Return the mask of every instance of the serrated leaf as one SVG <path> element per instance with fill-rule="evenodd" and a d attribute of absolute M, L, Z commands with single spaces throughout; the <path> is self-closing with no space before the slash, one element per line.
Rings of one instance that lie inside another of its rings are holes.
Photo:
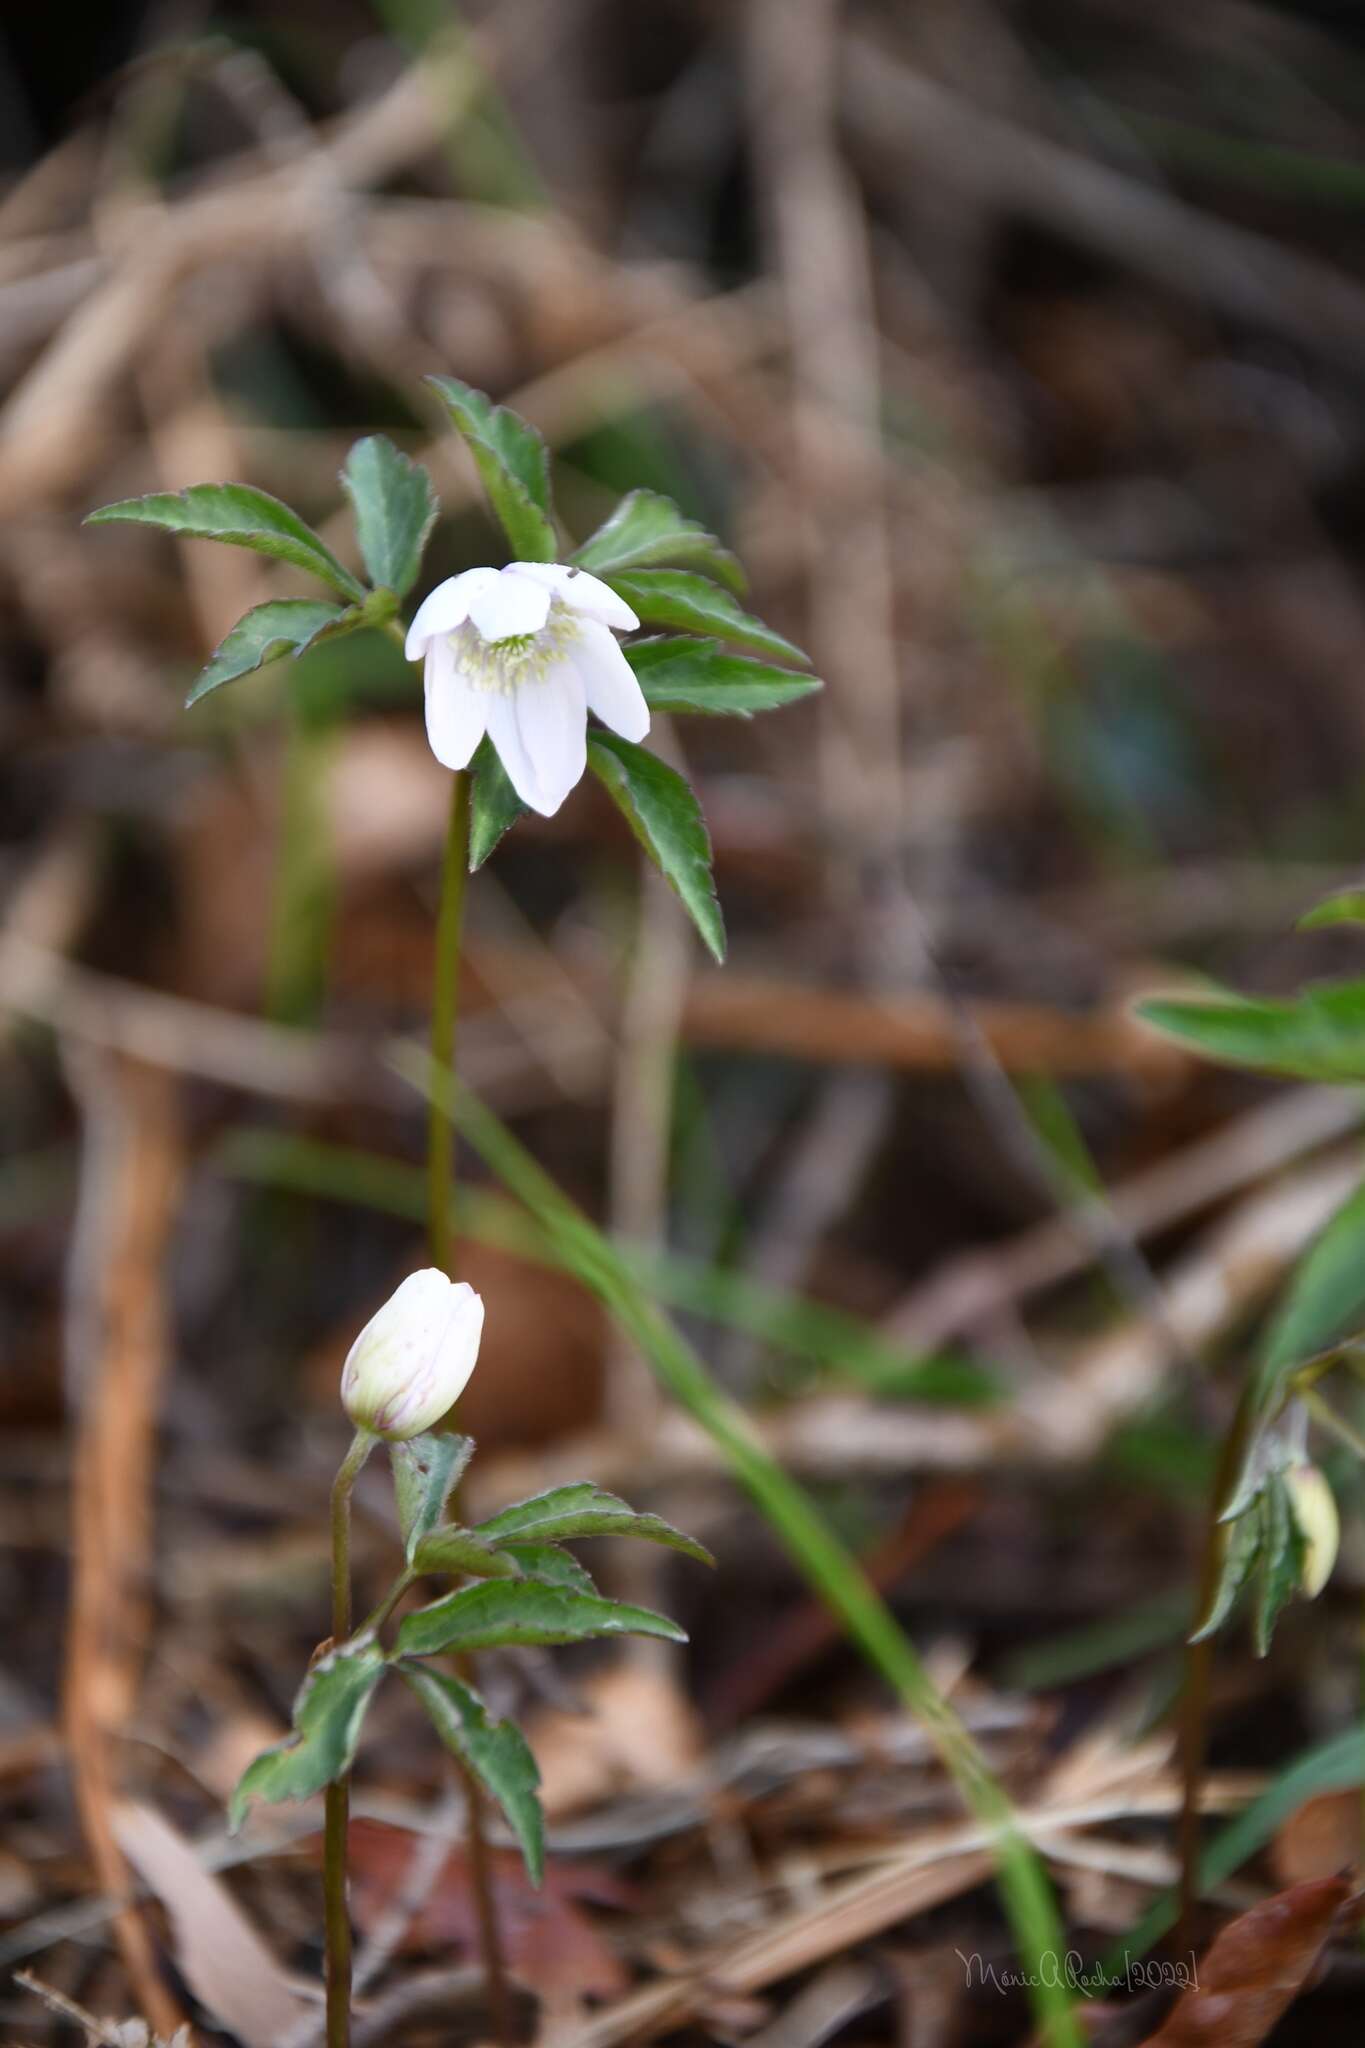
<path fill-rule="evenodd" d="M 608 575 L 604 579 L 631 606 L 642 622 L 714 636 L 762 654 L 809 665 L 802 650 L 743 609 L 731 593 L 705 577 L 685 571 L 646 570 Z"/>
<path fill-rule="evenodd" d="M 433 1531 L 442 1520 L 449 1497 L 466 1468 L 475 1448 L 473 1440 L 461 1434 L 425 1434 L 388 1444 L 400 1529 L 409 1563 L 418 1544 Z"/>
<path fill-rule="evenodd" d="M 526 807 L 517 795 L 492 743 L 486 735 L 481 741 L 472 761 L 473 781 L 469 845 L 469 870 L 475 873 L 492 853 L 508 829 L 525 813 Z"/>
<path fill-rule="evenodd" d="M 500 1550 L 468 1528 L 449 1525 L 433 1529 L 416 1541 L 409 1555 L 409 1563 L 415 1571 L 423 1574 L 460 1573 L 482 1578 L 516 1578 L 520 1568 L 519 1558 L 510 1550 Z"/>
<path fill-rule="evenodd" d="M 1306 931 L 1347 923 L 1360 924 L 1365 923 L 1365 888 L 1353 887 L 1329 894 L 1298 919 L 1298 929 Z"/>
<path fill-rule="evenodd" d="M 186 699 L 187 709 L 221 685 L 255 671 L 282 656 L 302 652 L 325 628 L 346 616 L 344 607 L 323 600 L 287 599 L 265 602 L 252 608 L 231 628 L 198 676 Z"/>
<path fill-rule="evenodd" d="M 307 1674 L 294 1705 L 292 1736 L 258 1756 L 246 1770 L 233 1793 L 230 1808 L 230 1827 L 239 1827 L 252 1798 L 272 1802 L 309 1797 L 345 1774 L 353 1762 L 366 1710 L 388 1661 L 372 1641 L 333 1651 L 319 1660 Z"/>
<path fill-rule="evenodd" d="M 1296 999 L 1279 1001 L 1230 996 L 1214 1000 L 1150 1000 L 1138 1005 L 1138 1012 L 1148 1023 L 1217 1060 L 1262 1071 L 1313 1080 L 1343 1082 L 1365 1080 L 1365 981 L 1308 986 Z"/>
<path fill-rule="evenodd" d="M 1293 1394 L 1298 1369 L 1365 1327 L 1365 1187 L 1362 1183 L 1328 1221 L 1295 1267 L 1281 1302 L 1260 1343 L 1257 1361 L 1240 1402 L 1235 1426 L 1241 1439 L 1237 1457 L 1229 1468 L 1219 1512 L 1226 1521 L 1244 1512 L 1262 1483 L 1268 1466 L 1268 1435 Z"/>
<path fill-rule="evenodd" d="M 1229 1617 L 1246 1586 L 1255 1567 L 1260 1547 L 1260 1519 L 1254 1509 L 1229 1526 L 1223 1539 L 1224 1551 L 1220 1574 L 1211 1598 L 1196 1620 L 1188 1639 L 1192 1645 L 1214 1635 Z"/>
<path fill-rule="evenodd" d="M 423 551 L 439 510 L 431 481 L 425 469 L 398 450 L 384 435 L 373 435 L 352 445 L 341 478 L 353 506 L 358 542 L 372 583 L 401 597 L 412 587 L 419 573 Z"/>
<path fill-rule="evenodd" d="M 211 539 L 261 552 L 311 573 L 350 600 L 363 600 L 365 588 L 335 557 L 322 540 L 291 508 L 267 493 L 250 486 L 228 483 L 195 485 L 179 493 L 157 493 L 104 506 L 89 514 L 86 523 L 134 522 L 149 525 L 178 536 Z"/>
<path fill-rule="evenodd" d="M 623 648 L 649 706 L 658 711 L 747 717 L 794 702 L 823 688 L 820 678 L 728 653 L 714 639 L 685 636 L 669 636 L 637 641 Z"/>
<path fill-rule="evenodd" d="M 399 1654 L 422 1656 L 449 1650 L 470 1651 L 491 1647 L 562 1644 L 599 1636 L 641 1634 L 682 1643 L 688 1638 L 674 1622 L 652 1611 L 526 1580 L 487 1582 L 460 1590 L 405 1617 L 398 1631 Z"/>
<path fill-rule="evenodd" d="M 590 1575 L 570 1553 L 552 1544 L 518 1544 L 508 1544 L 499 1554 L 514 1560 L 524 1578 L 593 1595 L 597 1590 Z"/>
<path fill-rule="evenodd" d="M 512 1504 L 478 1526 L 479 1535 L 502 1546 L 527 1541 L 556 1543 L 589 1536 L 623 1535 L 663 1544 L 712 1566 L 715 1560 L 704 1546 L 655 1515 L 635 1511 L 625 1501 L 598 1488 L 593 1482 L 574 1482 Z"/>
<path fill-rule="evenodd" d="M 418 1665 L 398 1664 L 400 1674 L 422 1702 L 444 1744 L 474 1774 L 503 1811 L 516 1838 L 533 1884 L 541 1883 L 544 1859 L 543 1818 L 537 1789 L 541 1778 L 533 1755 L 519 1729 L 509 1721 L 491 1721 L 479 1695 L 461 1681 Z"/>
<path fill-rule="evenodd" d="M 615 510 L 571 559 L 601 578 L 661 564 L 699 568 L 741 594 L 747 583 L 739 560 L 699 523 L 686 517 L 671 499 L 649 490 L 635 490 L 622 498 Z"/>
<path fill-rule="evenodd" d="M 710 839 L 697 799 L 684 778 L 645 749 L 607 733 L 592 732 L 588 740 L 588 763 L 612 796 L 640 842 L 682 900 L 714 958 L 723 963 L 725 951 L 724 926 L 712 879 Z"/>
<path fill-rule="evenodd" d="M 1257 1578 L 1257 1595 L 1253 1623 L 1253 1638 L 1256 1655 L 1263 1658 L 1269 1649 L 1274 1627 L 1283 1608 L 1300 1589 L 1306 1545 L 1291 1508 L 1285 1483 L 1278 1473 L 1269 1479 L 1258 1500 L 1261 1523 L 1261 1538 Z"/>
<path fill-rule="evenodd" d="M 557 554 L 557 543 L 551 510 L 547 453 L 542 437 L 530 424 L 508 408 L 494 405 L 487 395 L 453 378 L 437 376 L 427 379 L 442 398 L 454 424 L 470 448 L 488 497 L 509 541 L 515 560 L 554 562 Z"/>

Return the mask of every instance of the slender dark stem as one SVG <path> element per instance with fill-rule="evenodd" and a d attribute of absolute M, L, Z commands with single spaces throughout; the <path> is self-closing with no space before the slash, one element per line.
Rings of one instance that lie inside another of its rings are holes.
<path fill-rule="evenodd" d="M 345 1776 L 327 1787 L 325 1798 L 324 1873 L 326 1963 L 326 2048 L 349 2048 L 352 1955 L 347 1893 L 349 1782 Z M 351 1633 L 350 1505 L 353 1482 L 375 1440 L 370 1432 L 359 1429 L 334 1481 L 331 1498 L 332 1638 L 334 1646 L 344 1642 Z"/>
<path fill-rule="evenodd" d="M 441 1073 L 453 1073 L 456 1046 L 460 942 L 464 906 L 470 809 L 469 774 L 454 774 L 443 866 L 437 928 L 431 1038 L 432 1061 Z M 514 2035 L 490 1858 L 484 1829 L 483 1804 L 477 1781 L 466 1771 L 462 1771 L 466 1802 L 468 1867 L 479 1933 L 481 1958 L 493 2031 L 503 2048 L 510 2048 Z M 428 1116 L 428 1249 L 432 1264 L 448 1274 L 452 1271 L 451 1228 L 454 1182 L 454 1130 L 440 1102 L 433 1099 Z M 469 1660 L 457 1660 L 461 1676 L 469 1677 Z"/>
<path fill-rule="evenodd" d="M 469 815 L 469 778 L 466 772 L 453 775 L 451 801 L 443 862 L 437 929 L 431 1036 L 431 1051 L 434 1064 L 445 1073 L 453 1070 L 456 1043 L 460 942 L 464 906 Z M 432 1263 L 443 1272 L 451 1272 L 451 1217 L 454 1171 L 454 1131 L 449 1119 L 433 1104 L 428 1115 L 428 1220 L 429 1250 Z"/>

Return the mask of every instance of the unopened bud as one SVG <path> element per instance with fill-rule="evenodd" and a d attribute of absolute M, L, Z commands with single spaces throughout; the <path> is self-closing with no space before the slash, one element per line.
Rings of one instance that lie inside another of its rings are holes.
<path fill-rule="evenodd" d="M 466 1283 L 455 1283 L 434 1267 L 410 1275 L 370 1320 L 350 1348 L 341 1377 L 341 1399 L 350 1418 L 357 1426 L 389 1439 L 409 1439 L 430 1428 L 446 1414 L 467 1384 L 477 1361 L 484 1317 L 483 1299 Z"/>
<path fill-rule="evenodd" d="M 1340 1532 L 1339 1515 L 1332 1490 L 1321 1470 L 1312 1464 L 1302 1463 L 1290 1467 L 1284 1475 L 1293 1516 L 1304 1543 L 1304 1553 L 1300 1576 L 1301 1590 L 1308 1599 L 1315 1599 L 1329 1580 L 1337 1556 Z"/>

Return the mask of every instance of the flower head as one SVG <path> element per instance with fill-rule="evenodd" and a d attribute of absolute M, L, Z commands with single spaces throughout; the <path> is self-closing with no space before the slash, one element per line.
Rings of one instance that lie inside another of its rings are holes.
<path fill-rule="evenodd" d="M 407 1439 L 426 1431 L 449 1410 L 469 1380 L 477 1361 L 484 1316 L 483 1299 L 466 1283 L 455 1283 L 437 1269 L 426 1269 L 410 1275 L 365 1326 L 350 1349 L 341 1376 L 341 1399 L 354 1424 L 389 1439 Z"/>
<path fill-rule="evenodd" d="M 649 732 L 649 712 L 639 685 L 611 630 L 630 631 L 640 624 L 633 610 L 600 579 L 570 566 L 516 561 L 501 569 L 473 568 L 438 585 L 421 603 L 406 636 L 407 658 L 424 657 L 426 722 L 431 749 L 447 768 L 464 769 L 487 732 L 521 801 L 547 817 L 555 812 L 586 769 L 586 717 L 589 710 L 624 738 L 638 742 Z"/>
<path fill-rule="evenodd" d="M 1335 1499 L 1326 1477 L 1317 1466 L 1304 1462 L 1293 1465 L 1285 1473 L 1291 1508 L 1303 1545 L 1300 1573 L 1300 1588 L 1309 1599 L 1315 1599 L 1325 1587 L 1335 1565 L 1340 1539 L 1340 1523 Z"/>

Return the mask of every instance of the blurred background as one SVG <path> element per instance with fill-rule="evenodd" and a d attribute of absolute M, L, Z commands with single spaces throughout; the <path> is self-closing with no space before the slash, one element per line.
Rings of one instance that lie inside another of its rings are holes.
<path fill-rule="evenodd" d="M 447 779 L 425 749 L 416 672 L 377 634 L 322 647 L 181 711 L 193 675 L 245 606 L 302 586 L 249 553 L 80 523 L 108 499 L 232 477 L 283 496 L 353 558 L 336 475 L 353 438 L 380 429 L 429 466 L 444 506 L 424 578 L 503 557 L 466 456 L 419 380 L 452 373 L 522 410 L 549 439 L 561 517 L 581 540 L 633 485 L 667 492 L 743 557 L 754 609 L 810 650 L 827 690 L 781 716 L 660 731 L 703 797 L 732 953 L 713 969 L 596 787 L 513 832 L 471 893 L 461 1071 L 630 1258 L 868 1567 L 1016 1797 L 1103 1810 L 1047 1842 L 1077 1950 L 1098 1954 L 1174 1872 L 1169 1724 L 1211 1461 L 1257 1330 L 1294 1261 L 1360 1174 L 1355 1093 L 1268 1086 L 1187 1060 L 1133 1020 L 1133 994 L 1216 979 L 1271 993 L 1359 963 L 1351 933 L 1295 934 L 1297 915 L 1359 867 L 1365 772 L 1365 34 L 1352 6 L 1108 0 L 381 0 L 10 11 L 0 29 L 0 1627 L 0 2009 L 15 2041 L 87 2038 L 8 1973 L 19 1966 L 94 2013 L 261 2048 L 291 2037 L 318 1954 L 316 1814 L 283 1810 L 230 1846 L 221 1802 L 254 1748 L 278 1735 L 326 1605 L 325 1497 L 345 1436 L 334 1388 L 350 1337 L 422 1253 L 422 1108 L 384 1062 L 386 1041 L 424 1028 Z M 485 1355 L 460 1414 L 480 1443 L 476 1505 L 585 1472 L 697 1530 L 721 1567 L 655 1566 L 642 1590 L 685 1618 L 693 1642 L 680 1657 L 489 1662 L 489 1696 L 526 1716 L 546 1778 L 555 1874 L 539 1901 L 499 1863 L 528 2026 L 594 2048 L 663 2031 L 800 2048 L 828 2039 L 990 2043 L 1024 2038 L 1023 1993 L 963 1976 L 962 1952 L 1008 1962 L 1008 1936 L 945 1779 L 718 1465 L 574 1278 L 533 1257 L 513 1209 L 465 1159 L 461 1267 L 490 1305 Z M 358 1794 L 356 1919 L 371 1962 L 366 2040 L 479 2039 L 458 1818 L 435 1751 L 399 1701 L 379 1711 Z M 1353 1714 L 1362 1554 L 1344 1465 L 1345 1560 L 1324 1601 L 1292 1611 L 1266 1663 L 1231 1641 L 1214 1691 L 1212 1801 L 1236 1804 Z M 1274 1835 L 1229 1902 L 1353 1860 L 1357 1793 L 1333 1793 Z M 1346 1955 L 1286 2028 L 1345 2041 L 1359 1975 Z M 948 1846 L 839 1920 L 837 1888 L 935 1829 Z M 392 1543 L 379 1475 L 360 1491 L 359 1571 L 381 1590 Z M 668 1970 L 692 1989 L 662 2018 L 634 2004 Z M 130 1871 L 149 1903 L 114 1912 Z"/>

